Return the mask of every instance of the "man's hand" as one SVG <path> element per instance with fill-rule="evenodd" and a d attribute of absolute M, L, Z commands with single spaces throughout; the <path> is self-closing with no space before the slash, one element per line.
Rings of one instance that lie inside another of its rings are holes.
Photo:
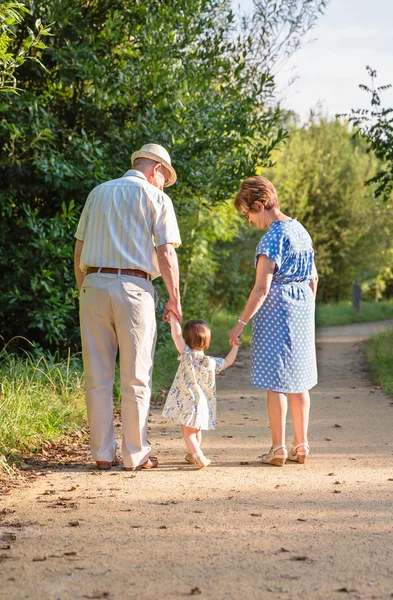
<path fill-rule="evenodd" d="M 170 315 L 168 314 L 172 311 L 175 315 L 180 323 L 182 322 L 183 318 L 182 310 L 180 302 L 180 300 L 176 301 L 176 300 L 169 299 L 169 300 L 165 307 L 163 315 L 163 320 L 167 322 L 171 321 L 170 320 Z"/>

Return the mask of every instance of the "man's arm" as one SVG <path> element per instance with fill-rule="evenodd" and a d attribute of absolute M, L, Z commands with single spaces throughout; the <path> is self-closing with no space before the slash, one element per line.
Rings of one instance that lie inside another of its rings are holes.
<path fill-rule="evenodd" d="M 157 253 L 159 268 L 169 295 L 169 300 L 164 310 L 163 317 L 163 321 L 168 321 L 168 312 L 172 311 L 175 315 L 181 324 L 182 320 L 182 312 L 180 299 L 179 278 L 179 271 L 177 255 L 175 250 L 172 244 L 165 244 L 158 246 Z"/>
<path fill-rule="evenodd" d="M 76 240 L 74 255 L 74 269 L 75 277 L 78 289 L 78 293 L 79 292 L 83 283 L 85 275 L 79 268 L 81 255 L 83 246 L 83 241 L 79 240 Z"/>

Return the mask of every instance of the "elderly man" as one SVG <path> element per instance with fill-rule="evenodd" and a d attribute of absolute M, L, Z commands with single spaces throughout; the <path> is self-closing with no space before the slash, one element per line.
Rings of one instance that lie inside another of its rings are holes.
<path fill-rule="evenodd" d="M 123 430 L 122 449 L 124 467 L 127 471 L 158 467 L 158 460 L 150 456 L 151 448 L 147 440 L 147 424 L 151 391 L 151 379 L 156 338 L 155 295 L 152 280 L 162 275 L 169 295 L 163 317 L 165 321 L 169 311 L 173 311 L 181 321 L 182 315 L 180 300 L 178 263 L 175 249 L 181 242 L 177 221 L 171 200 L 162 190 L 176 182 L 176 176 L 168 152 L 158 144 L 147 144 L 132 155 L 132 168 L 122 177 L 102 184 L 92 190 L 85 204 L 75 236 L 75 274 L 80 296 L 80 320 L 88 415 L 91 439 L 91 451 L 99 469 L 109 469 L 120 462 L 116 454 L 117 445 L 114 438 L 112 393 L 116 358 L 118 350 L 120 363 L 122 431 Z"/>

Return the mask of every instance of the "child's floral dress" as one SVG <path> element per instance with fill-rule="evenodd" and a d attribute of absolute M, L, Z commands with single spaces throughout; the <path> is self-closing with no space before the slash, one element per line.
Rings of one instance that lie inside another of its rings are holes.
<path fill-rule="evenodd" d="M 178 358 L 180 362 L 176 375 L 168 395 L 162 414 L 167 419 L 176 423 L 185 425 L 192 428 L 205 430 L 216 429 L 216 393 L 215 376 L 222 371 L 225 365 L 225 359 L 206 356 L 203 351 L 195 351 L 186 345 L 182 353 Z"/>

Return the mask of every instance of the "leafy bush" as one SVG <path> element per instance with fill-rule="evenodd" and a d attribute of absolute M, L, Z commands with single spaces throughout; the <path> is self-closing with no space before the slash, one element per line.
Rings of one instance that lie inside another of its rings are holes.
<path fill-rule="evenodd" d="M 170 190 L 179 217 L 184 243 L 179 253 L 186 310 L 205 311 L 220 262 L 213 254 L 212 243 L 223 226 L 207 212 L 233 196 L 241 179 L 254 173 L 258 167 L 270 164 L 271 151 L 285 136 L 274 101 L 273 63 L 297 48 L 301 39 L 325 5 L 325 0 L 284 0 L 278 4 L 260 0 L 251 22 L 240 29 L 231 10 L 231 0 L 190 0 L 131 2 L 127 0 L 108 0 L 96 2 L 34 0 L 28 3 L 32 14 L 26 18 L 31 30 L 39 17 L 46 23 L 53 23 L 47 49 L 37 47 L 35 55 L 45 67 L 29 60 L 18 68 L 19 95 L 3 94 L 0 100 L 0 143 L 3 149 L 0 161 L 0 215 L 2 220 L 0 265 L 6 275 L 0 283 L 0 330 L 6 339 L 20 333 L 52 350 L 78 347 L 78 312 L 72 273 L 73 231 L 89 190 L 103 181 L 121 176 L 128 169 L 131 152 L 147 142 L 158 142 L 169 148 L 180 182 Z M 15 25 L 14 53 L 25 26 Z"/>

